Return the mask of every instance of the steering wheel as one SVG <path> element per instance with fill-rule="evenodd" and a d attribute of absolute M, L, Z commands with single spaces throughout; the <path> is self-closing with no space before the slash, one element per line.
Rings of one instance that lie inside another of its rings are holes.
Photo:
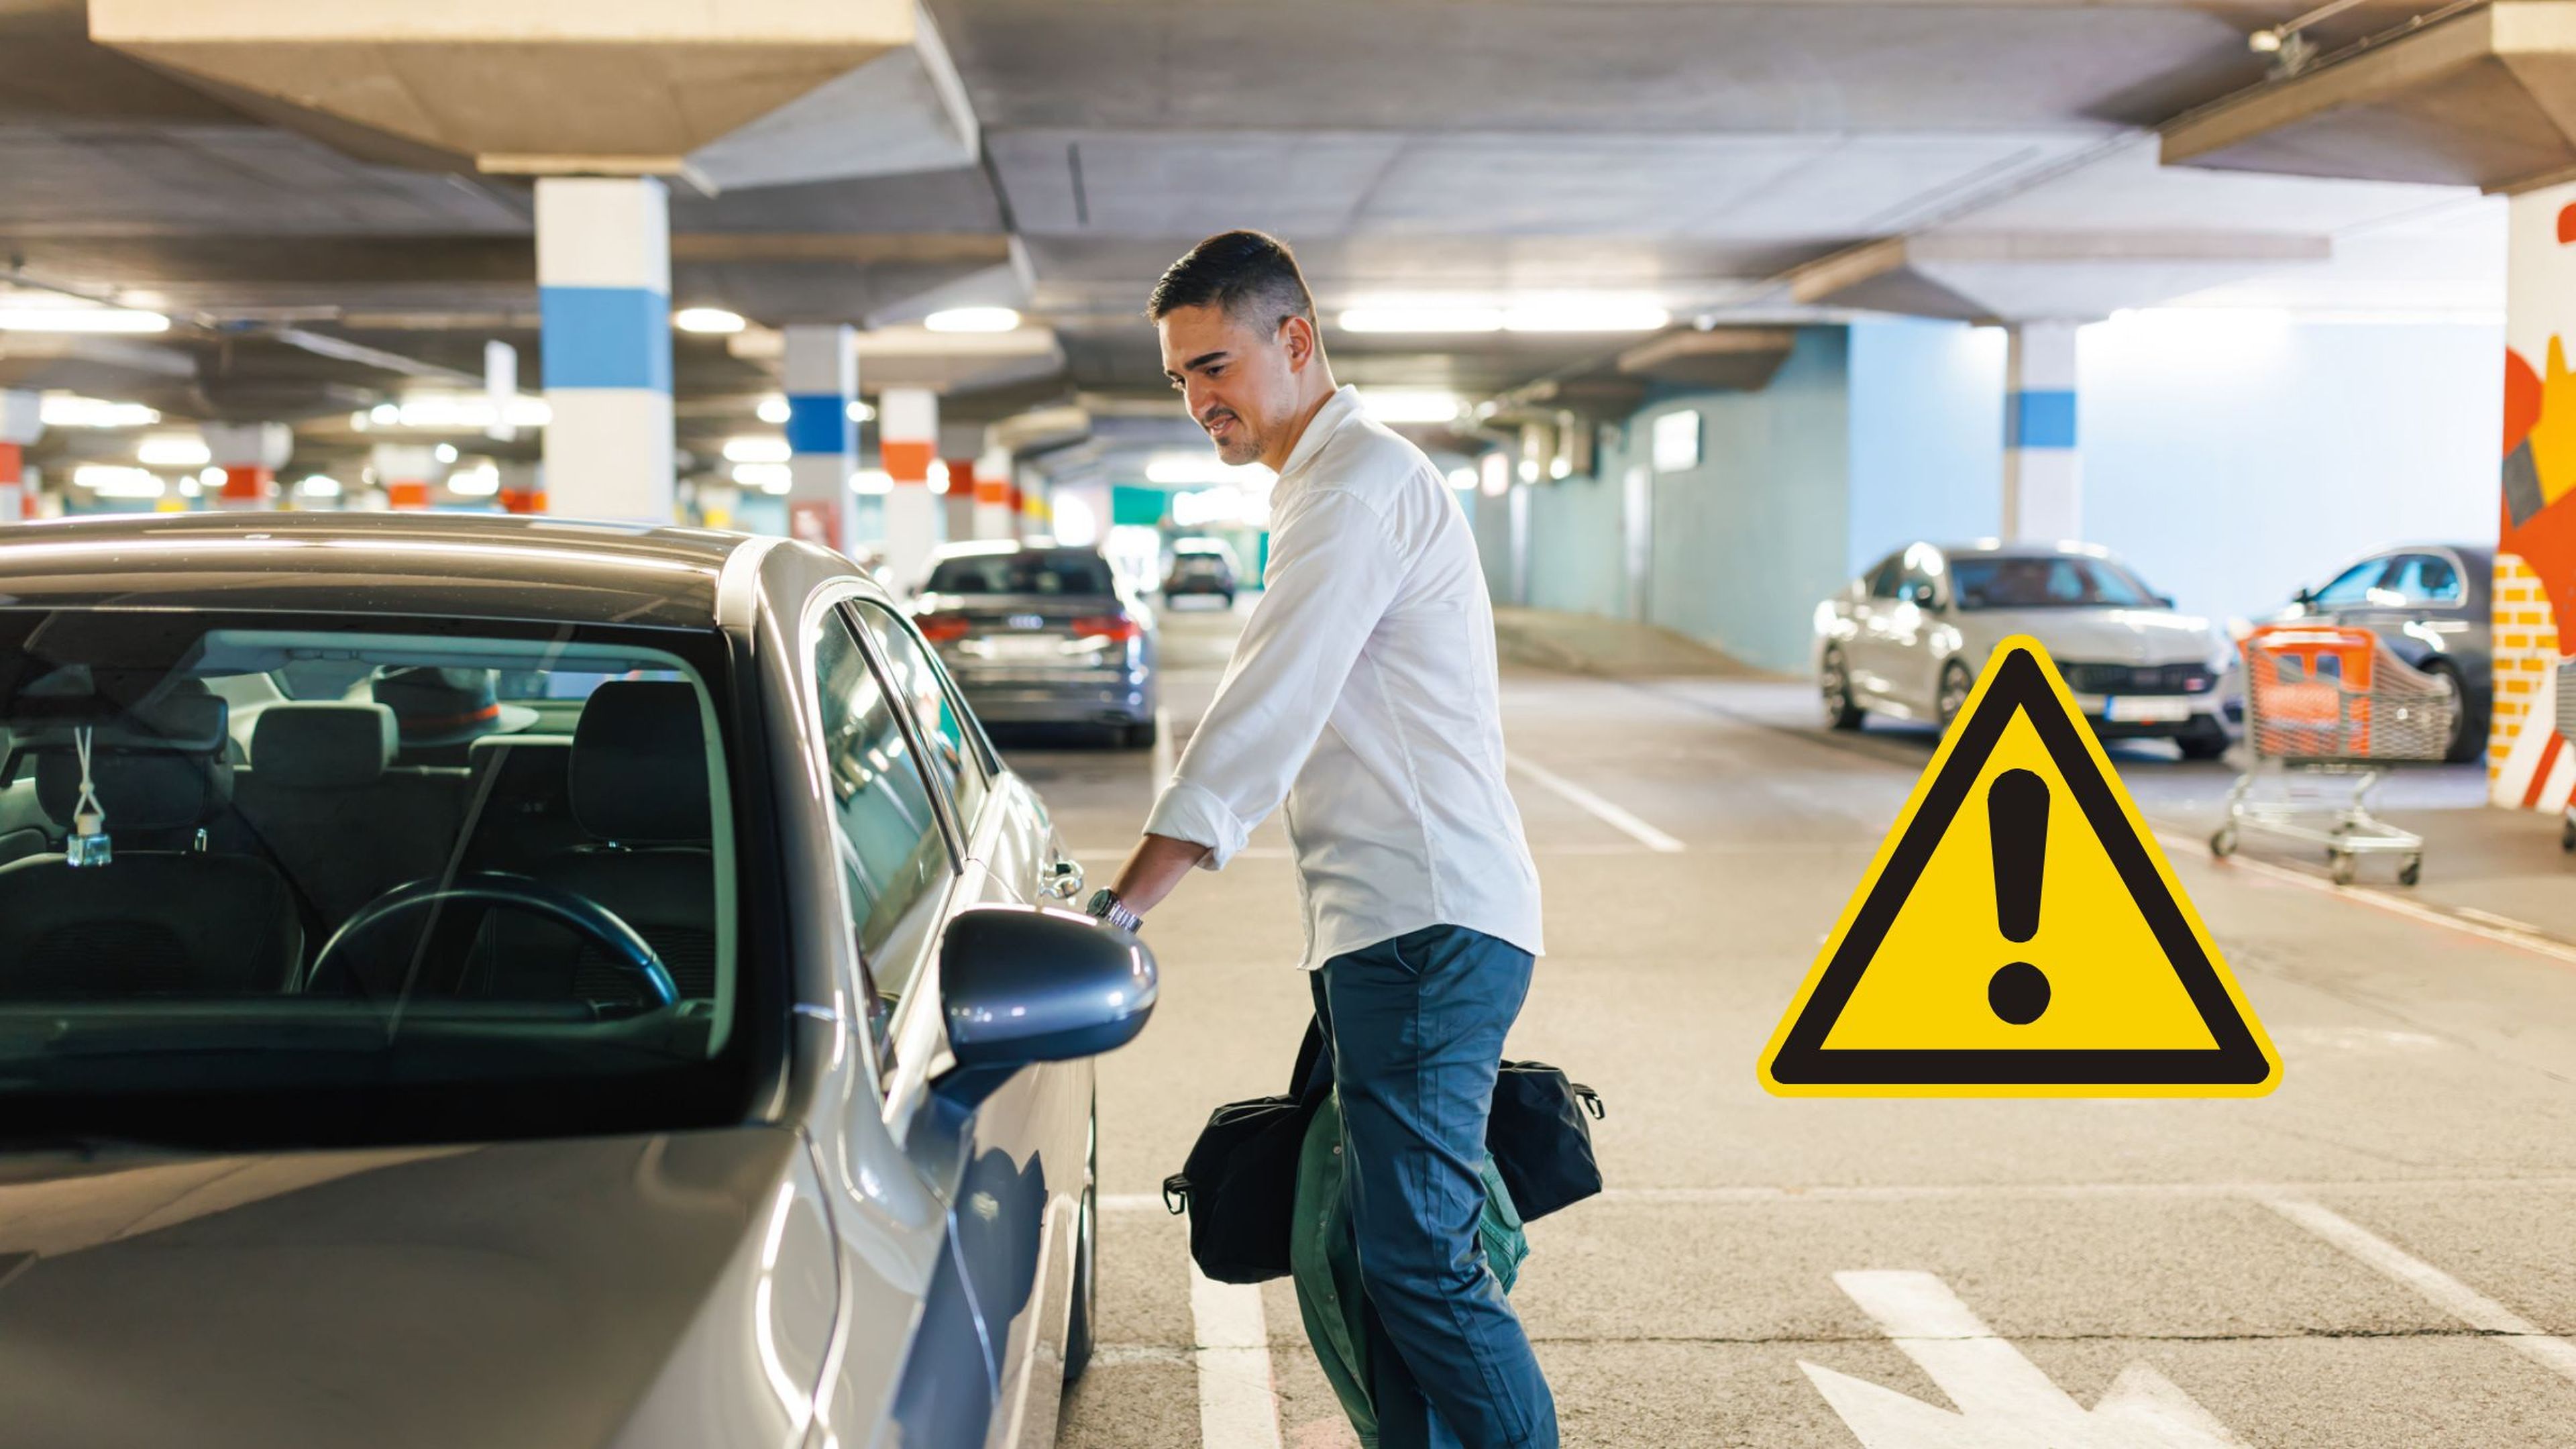
<path fill-rule="evenodd" d="M 668 1008 L 680 1000 L 675 981 L 652 947 L 623 919 L 586 896 L 520 874 L 487 871 L 462 873 L 446 883 L 431 877 L 392 888 L 358 910 L 328 940 L 305 978 L 305 991 L 324 978 L 336 955 L 360 937 L 396 917 L 432 910 L 451 902 L 473 902 L 543 916 L 575 931 L 601 947 L 618 967 L 638 981 L 657 1008 Z"/>

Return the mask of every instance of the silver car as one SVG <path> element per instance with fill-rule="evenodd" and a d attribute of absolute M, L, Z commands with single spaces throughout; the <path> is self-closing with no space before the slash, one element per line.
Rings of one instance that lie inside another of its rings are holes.
<path fill-rule="evenodd" d="M 992 724 L 1077 724 L 1104 726 L 1113 741 L 1134 749 L 1151 746 L 1157 733 L 1156 622 L 1152 611 L 1121 582 L 1108 560 L 1097 549 L 1000 540 L 952 545 L 938 553 L 913 608 L 922 634 L 933 643 L 980 717 Z"/>
<path fill-rule="evenodd" d="M 997 759 L 930 652 L 880 587 L 822 548 L 690 529 L 454 515 L 254 513 L 0 528 L 0 1361 L 0 1442 L 33 1445 L 853 1446 L 1051 1445 L 1063 1384 L 1090 1356 L 1096 1213 L 1093 1057 L 1140 1031 L 1157 998 L 1154 963 L 1137 940 L 1062 907 L 1081 883 L 1035 794 Z M 431 739 L 465 763 L 407 763 Z"/>
<path fill-rule="evenodd" d="M 2216 759 L 2230 743 L 2220 704 L 2223 682 L 2236 657 L 2230 639 L 2208 619 L 2180 613 L 2106 550 L 2082 544 L 2036 545 L 1983 542 L 1965 545 L 1914 543 L 1889 555 L 1816 608 L 1814 661 L 1827 720 L 1836 729 L 1858 728 L 1870 712 L 1947 727 L 1964 704 L 1990 652 L 2004 637 L 2028 633 L 2047 649 L 2096 732 L 2103 739 L 2168 738 L 2190 759 Z"/>

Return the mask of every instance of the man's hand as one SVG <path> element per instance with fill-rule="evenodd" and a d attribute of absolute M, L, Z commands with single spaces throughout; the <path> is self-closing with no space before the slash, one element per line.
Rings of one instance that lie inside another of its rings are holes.
<path fill-rule="evenodd" d="M 1112 887 L 1122 904 L 1141 916 L 1154 909 L 1209 852 L 1209 847 L 1193 842 L 1160 835 L 1144 835 L 1121 869 Z"/>

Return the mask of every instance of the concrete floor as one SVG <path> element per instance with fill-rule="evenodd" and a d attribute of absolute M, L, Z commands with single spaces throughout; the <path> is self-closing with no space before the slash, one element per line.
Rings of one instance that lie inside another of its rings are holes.
<path fill-rule="evenodd" d="M 2125 748 L 2118 764 L 2287 1064 L 2281 1090 L 2262 1101 L 1780 1101 L 1756 1087 L 1755 1058 L 1931 749 L 1920 732 L 1825 733 L 1802 685 L 1719 679 L 1623 682 L 1514 670 L 1503 690 L 1512 752 L 1683 847 L 1661 852 L 1528 773 L 1513 780 L 1545 881 L 1551 947 L 1508 1051 L 1561 1064 L 1608 1099 L 1597 1137 L 1610 1192 L 1531 1227 L 1533 1252 L 1514 1296 L 1556 1390 L 1568 1445 L 1921 1446 L 2576 1446 L 2576 1290 L 2576 947 L 2576 868 L 2559 857 L 2554 822 L 2476 810 L 2477 772 L 2435 771 L 2392 786 L 2390 810 L 2434 835 L 2423 888 L 2333 889 L 2304 852 L 2280 849 L 2222 864 L 2198 850 L 2229 772 Z M 1225 1350 L 1218 1297 L 1194 1298 L 1183 1227 L 1153 1197 L 1215 1104 L 1280 1090 L 1308 1012 L 1286 842 L 1273 822 L 1223 874 L 1197 876 L 1149 922 L 1165 985 L 1156 1020 L 1138 1044 L 1102 1062 L 1101 1353 L 1066 1405 L 1062 1445 L 1314 1449 L 1354 1442 L 1310 1357 L 1286 1283 L 1258 1291 L 1270 1352 Z M 1005 741 L 1096 877 L 1109 871 L 1141 822 L 1162 756 Z M 1212 690 L 1233 620 L 1187 610 L 1166 617 L 1166 706 L 1182 736 Z"/>

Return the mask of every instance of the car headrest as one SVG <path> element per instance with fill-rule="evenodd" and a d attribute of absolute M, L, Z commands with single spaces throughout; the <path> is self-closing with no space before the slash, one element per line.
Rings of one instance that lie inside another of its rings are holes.
<path fill-rule="evenodd" d="M 110 832 L 183 829 L 205 823 L 230 800 L 232 770 L 215 755 L 156 750 L 125 752 L 93 747 L 92 782 Z M 47 748 L 36 753 L 35 777 L 39 804 L 51 820 L 67 830 L 73 825 L 80 794 L 81 766 L 76 750 Z"/>
<path fill-rule="evenodd" d="M 592 836 L 625 844 L 703 843 L 712 837 L 705 748 L 697 688 L 688 682 L 619 680 L 600 684 L 588 697 L 576 727 L 569 767 L 571 807 L 575 821 Z"/>
<path fill-rule="evenodd" d="M 361 786 L 377 780 L 397 753 L 398 735 L 396 715 L 387 705 L 362 703 L 280 702 L 261 710 L 253 727 L 251 764 L 261 780 L 284 786 L 313 789 Z"/>
<path fill-rule="evenodd" d="M 187 679 L 156 700 L 102 717 L 83 718 L 73 714 L 20 720 L 15 727 L 15 745 L 32 750 L 73 749 L 79 727 L 91 726 L 93 748 L 168 751 L 218 756 L 226 745 L 230 710 L 225 700 L 209 692 L 202 682 Z"/>

